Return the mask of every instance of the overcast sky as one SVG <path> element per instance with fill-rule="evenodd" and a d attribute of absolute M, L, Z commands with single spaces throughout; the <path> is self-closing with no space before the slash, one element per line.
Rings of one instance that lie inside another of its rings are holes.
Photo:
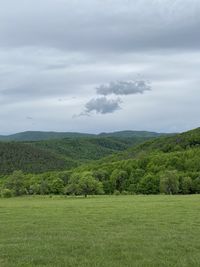
<path fill-rule="evenodd" d="M 194 0 L 22 0 L 0 0 L 0 134 L 5 134 L 29 130 L 96 132 L 124 130 L 148 130 L 162 132 L 172 132 L 183 131 L 200 126 L 200 0 Z"/>

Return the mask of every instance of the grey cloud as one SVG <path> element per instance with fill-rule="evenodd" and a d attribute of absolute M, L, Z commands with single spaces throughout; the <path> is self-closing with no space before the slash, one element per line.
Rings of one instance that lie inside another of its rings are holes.
<path fill-rule="evenodd" d="M 191 123 L 190 128 L 199 126 L 200 100 L 199 80 L 200 58 L 200 0 L 94 0 L 59 0 L 55 1 L 49 0 L 0 0 L 1 4 L 0 13 L 0 101 L 1 109 L 0 114 L 1 132 L 15 132 L 29 129 L 46 130 L 106 131 L 116 129 L 125 129 L 129 128 L 164 131 L 169 131 L 174 124 L 180 130 L 185 129 L 186 119 Z M 132 79 L 136 73 L 141 73 L 143 77 L 151 81 L 153 89 L 151 93 L 138 94 L 149 90 L 140 90 L 123 82 Z M 102 101 L 100 96 L 106 96 L 112 93 L 113 95 L 122 97 L 128 93 L 129 97 L 124 98 L 123 110 L 115 112 L 120 106 L 120 101 L 108 97 Z M 72 115 L 78 113 L 88 100 L 86 116 L 72 120 Z M 98 89 L 102 94 L 91 100 L 95 87 L 102 84 Z M 26 119 L 26 114 L 31 115 L 37 123 L 33 128 L 31 120 Z M 89 116 L 94 113 L 105 114 L 109 111 L 112 116 Z M 116 82 L 115 86 L 109 86 L 109 81 L 122 81 L 120 87 Z M 133 92 L 139 95 L 131 95 Z"/>
<path fill-rule="evenodd" d="M 150 88 L 149 82 L 142 80 L 138 80 L 134 81 L 130 80 L 131 81 L 124 81 L 110 82 L 109 84 L 105 85 L 100 85 L 100 86 L 96 88 L 96 93 L 99 95 L 103 95 L 103 97 L 100 97 L 92 99 L 85 105 L 85 112 L 84 112 L 79 115 L 88 115 L 92 112 L 100 113 L 101 114 L 112 113 L 119 109 L 121 109 L 120 104 L 122 102 L 121 98 L 113 99 L 108 99 L 106 96 L 111 94 L 123 96 L 123 95 L 142 94 L 146 91 L 147 91 L 151 90 L 151 86 Z"/>
<path fill-rule="evenodd" d="M 121 107 L 120 108 L 121 99 L 117 98 L 118 99 L 108 99 L 105 97 L 99 97 L 101 98 L 91 99 L 87 104 L 86 102 L 85 109 L 85 114 L 88 114 L 94 111 L 94 112 L 102 114 L 111 113 L 115 112 L 115 111 L 120 109 Z"/>
<path fill-rule="evenodd" d="M 166 0 L 161 1 L 157 0 L 150 0 L 147 5 L 147 0 L 139 0 L 131 1 L 121 0 L 115 1 L 111 0 L 103 1 L 92 0 L 78 1 L 52 1 L 46 0 L 40 1 L 34 0 L 13 2 L 12 0 L 8 0 L 2 3 L 0 12 L 1 22 L 0 30 L 1 46 L 16 47 L 32 46 L 37 47 L 50 47 L 72 51 L 72 50 L 89 53 L 98 51 L 107 52 L 116 52 L 145 51 L 157 49 L 195 49 L 199 50 L 200 37 L 199 33 L 200 21 L 200 4 L 199 0 L 178 0 L 174 1 Z M 40 12 L 45 9 L 45 14 Z M 10 10 L 12 5 L 12 13 Z"/>
<path fill-rule="evenodd" d="M 100 85 L 100 86 L 96 88 L 97 94 L 104 95 L 108 95 L 112 94 L 119 95 L 125 95 L 138 94 L 138 93 L 142 94 L 146 91 L 152 90 L 149 84 L 149 82 L 142 80 L 138 80 L 136 81 L 124 81 L 110 82 L 109 84 L 105 85 Z"/>

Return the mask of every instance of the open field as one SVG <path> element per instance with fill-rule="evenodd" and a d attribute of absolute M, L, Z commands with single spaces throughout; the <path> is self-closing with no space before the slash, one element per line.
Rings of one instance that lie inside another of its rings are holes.
<path fill-rule="evenodd" d="M 120 266 L 181 266 L 200 266 L 200 195 L 184 196 L 161 196 L 105 196 L 84 198 L 46 197 L 26 197 L 7 199 L 0 199 L 0 267 L 31 266 L 97 266 L 101 267 L 106 266 L 116 267 Z"/>

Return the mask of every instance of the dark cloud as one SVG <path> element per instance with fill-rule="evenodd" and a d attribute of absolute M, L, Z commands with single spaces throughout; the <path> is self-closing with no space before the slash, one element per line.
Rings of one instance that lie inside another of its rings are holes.
<path fill-rule="evenodd" d="M 101 97 L 99 98 L 91 99 L 85 106 L 85 114 L 89 114 L 94 111 L 94 112 L 102 114 L 112 113 L 120 109 L 120 103 L 122 102 L 121 99 L 117 98 L 118 99 L 108 99 L 105 97 Z"/>
<path fill-rule="evenodd" d="M 139 81 L 124 81 L 110 82 L 109 84 L 105 85 L 101 85 L 98 87 L 96 89 L 97 94 L 104 95 L 108 95 L 112 94 L 119 95 L 125 95 L 138 94 L 138 93 L 142 94 L 146 91 L 152 90 L 149 84 L 149 82 L 141 80 L 137 80 Z"/>

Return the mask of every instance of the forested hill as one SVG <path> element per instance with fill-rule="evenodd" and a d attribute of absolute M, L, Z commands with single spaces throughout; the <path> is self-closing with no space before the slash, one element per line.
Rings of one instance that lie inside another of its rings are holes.
<path fill-rule="evenodd" d="M 151 137 L 142 137 L 138 136 L 126 138 L 112 137 L 89 137 L 83 136 L 85 137 L 78 137 L 59 139 L 46 140 L 42 141 L 10 142 L 0 142 L 0 174 L 8 174 L 16 170 L 21 170 L 27 173 L 38 173 L 55 170 L 59 171 L 64 169 L 67 170 L 80 165 L 81 164 L 93 160 L 97 160 L 117 152 L 126 150 L 128 147 L 136 145 L 149 139 Z"/>
<path fill-rule="evenodd" d="M 26 173 L 37 173 L 49 171 L 63 170 L 77 166 L 76 162 L 69 158 L 65 158 L 57 154 L 37 148 L 33 146 L 21 143 L 13 142 L 8 143 L 4 142 L 0 142 L 0 175 L 3 175 L 11 173 L 15 170 L 21 170 Z"/>
<path fill-rule="evenodd" d="M 193 130 L 179 134 L 171 136 L 164 137 L 160 137 L 146 141 L 141 144 L 131 147 L 124 151 L 113 154 L 107 157 L 101 159 L 93 163 L 86 165 L 84 165 L 80 168 L 87 170 L 94 169 L 92 170 L 102 169 L 112 171 L 110 170 L 125 168 L 121 166 L 126 166 L 130 169 L 133 168 L 137 168 L 144 171 L 144 172 L 151 173 L 157 172 L 168 169 L 174 169 L 180 171 L 190 172 L 195 171 L 200 172 L 200 165 L 199 161 L 200 157 L 200 128 L 198 128 Z"/>
<path fill-rule="evenodd" d="M 150 137 L 137 137 L 127 138 L 105 137 L 95 137 L 90 138 L 70 138 L 51 140 L 32 142 L 26 143 L 32 145 L 32 146 L 51 151 L 63 156 L 71 158 L 79 162 L 84 162 L 92 160 L 96 160 L 120 151 L 123 151 L 131 147 L 144 142 L 145 141 L 150 139 Z"/>
<path fill-rule="evenodd" d="M 125 151 L 121 152 L 109 157 L 109 162 L 110 160 L 115 161 L 128 159 L 133 158 L 135 158 L 141 155 L 143 156 L 146 154 L 148 154 L 156 152 L 162 152 L 166 153 L 180 151 L 185 151 L 186 149 L 193 148 L 200 148 L 200 128 L 199 128 L 186 132 L 169 136 L 163 136 L 143 142 L 143 143 L 136 146 L 131 147 Z M 106 162 L 108 159 L 104 159 L 102 160 Z"/>
<path fill-rule="evenodd" d="M 169 137 L 160 137 L 146 142 L 135 147 L 130 148 L 123 152 L 117 153 L 92 163 L 83 165 L 74 170 L 74 174 L 81 176 L 82 173 L 90 172 L 95 177 L 103 183 L 104 191 L 108 194 L 115 192 L 124 192 L 138 194 L 156 194 L 160 192 L 171 193 L 182 193 L 186 194 L 191 193 L 200 193 L 200 128 L 173 136 Z"/>
<path fill-rule="evenodd" d="M 52 132 L 32 131 L 25 131 L 27 132 L 23 132 L 5 136 L 0 135 L 0 141 L 33 141 L 50 140 L 54 139 L 71 138 L 80 138 L 87 137 L 85 138 L 91 137 L 89 138 L 95 137 L 93 138 L 100 137 L 108 137 L 129 138 L 148 138 L 157 137 L 162 135 L 166 135 L 163 133 L 159 133 L 143 131 L 122 131 L 110 133 L 90 134 L 86 133 L 66 132 Z"/>
<path fill-rule="evenodd" d="M 161 193 L 174 194 L 181 193 L 185 194 L 196 193 L 200 193 L 200 128 L 194 130 L 172 136 L 155 138 L 139 144 L 143 139 L 119 138 L 113 137 L 65 139 L 57 140 L 50 140 L 34 142 L 20 142 L 0 143 L 0 159 L 1 157 L 0 172 L 2 178 L 0 182 L 3 186 L 10 186 L 6 183 L 7 179 L 13 181 L 17 177 L 24 180 L 24 185 L 30 194 L 41 194 L 58 193 L 81 194 L 76 189 L 84 180 L 86 184 L 93 185 L 97 183 L 102 188 L 101 192 L 108 194 L 118 193 L 129 194 L 156 194 Z M 20 170 L 29 174 L 24 176 L 21 172 L 12 174 L 6 178 L 4 174 L 9 174 L 14 170 Z M 13 190 L 12 186 L 7 188 Z M 44 173 L 37 175 L 34 173 Z M 103 158 L 101 158 L 106 155 L 110 155 Z"/>

